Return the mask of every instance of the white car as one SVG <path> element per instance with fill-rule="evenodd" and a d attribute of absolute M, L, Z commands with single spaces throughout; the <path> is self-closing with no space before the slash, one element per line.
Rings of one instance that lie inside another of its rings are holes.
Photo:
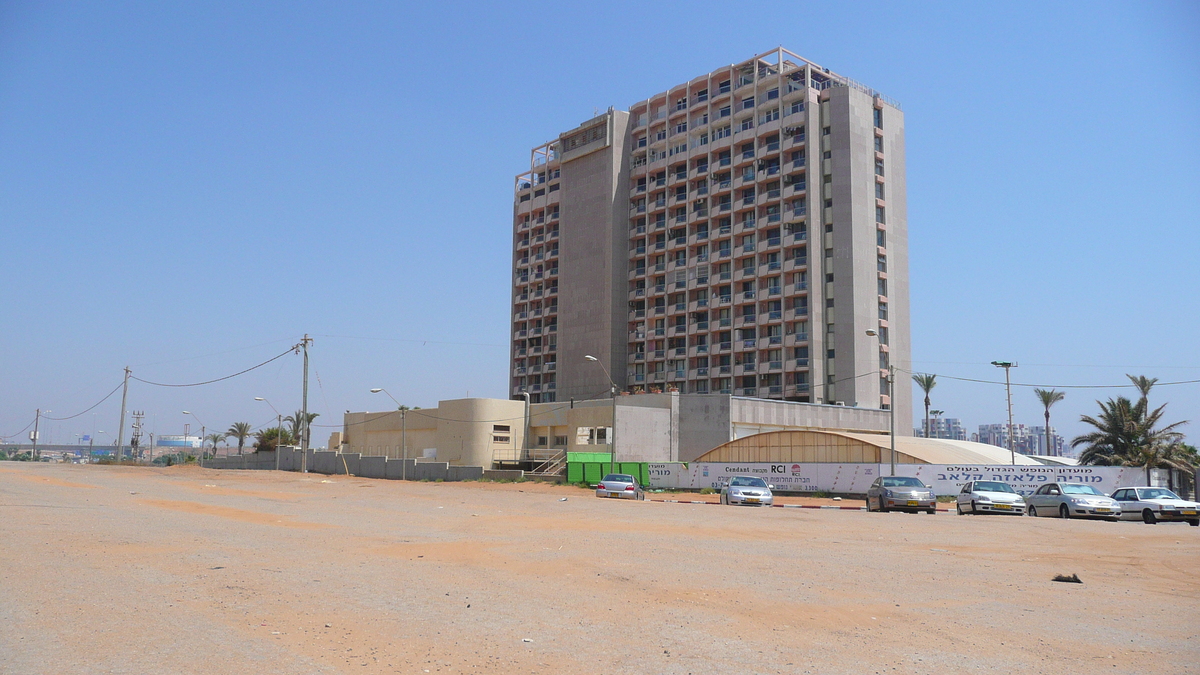
<path fill-rule="evenodd" d="M 1170 490 L 1165 488 L 1136 486 L 1118 489 L 1111 496 L 1122 505 L 1122 520 L 1135 520 L 1140 519 L 1147 524 L 1154 524 L 1160 521 L 1186 521 L 1192 526 L 1200 526 L 1200 504 L 1182 499 Z"/>
<path fill-rule="evenodd" d="M 1003 514 L 1024 515 L 1025 503 L 1021 495 L 1015 492 L 1007 483 L 996 481 L 973 481 L 965 484 L 957 496 L 957 511 L 959 515 L 987 513 L 999 513 Z"/>
<path fill-rule="evenodd" d="M 765 506 L 769 507 L 773 505 L 772 485 L 768 485 L 762 478 L 754 476 L 733 476 L 728 482 L 723 484 L 720 495 L 720 503 L 730 505 L 742 505 Z"/>

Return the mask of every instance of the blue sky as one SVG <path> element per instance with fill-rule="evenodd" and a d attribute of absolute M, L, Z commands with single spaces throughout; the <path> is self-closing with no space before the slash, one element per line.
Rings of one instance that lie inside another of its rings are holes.
<path fill-rule="evenodd" d="M 1192 2 L 1118 3 L 608 3 L 54 3 L 0 2 L 0 234 L 5 266 L 0 292 L 0 434 L 15 434 L 43 407 L 57 418 L 85 410 L 119 383 L 124 365 L 151 382 L 190 383 L 228 375 L 278 355 L 307 332 L 314 336 L 310 408 L 335 425 L 342 411 L 391 407 L 368 389 L 381 386 L 411 406 L 464 396 L 506 396 L 512 177 L 527 167 L 529 149 L 611 105 L 622 108 L 684 80 L 781 45 L 900 100 L 906 113 L 913 344 L 916 369 L 941 374 L 933 405 L 975 427 L 1004 419 L 1004 388 L 947 378 L 1003 379 L 990 360 L 1016 360 L 1013 381 L 1052 385 L 1121 384 L 1127 371 L 1171 381 L 1200 379 L 1200 302 L 1196 301 L 1200 165 L 1200 6 Z M 275 417 L 263 395 L 285 414 L 299 407 L 300 359 L 291 355 L 242 377 L 195 389 L 131 386 L 130 409 L 144 410 L 153 433 L 182 433 L 190 409 L 212 430 L 243 419 L 259 426 Z M 119 395 L 77 418 L 48 424 L 42 439 L 62 443 L 95 429 L 115 432 Z M 1127 390 L 1072 389 L 1054 411 L 1057 426 L 1073 436 L 1096 399 Z M 1168 418 L 1200 420 L 1200 384 L 1157 388 L 1154 401 L 1170 403 Z M 1014 389 L 1015 420 L 1037 425 L 1042 413 L 1030 389 Z"/>

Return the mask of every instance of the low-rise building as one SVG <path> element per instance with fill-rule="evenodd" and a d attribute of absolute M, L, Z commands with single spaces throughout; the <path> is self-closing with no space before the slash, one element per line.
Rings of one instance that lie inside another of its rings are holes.
<path fill-rule="evenodd" d="M 331 435 L 329 447 L 345 452 L 422 459 L 460 465 L 492 467 L 515 466 L 533 470 L 560 461 L 566 452 L 610 452 L 614 446 L 617 461 L 644 462 L 688 462 L 731 440 L 764 432 L 790 430 L 833 430 L 849 432 L 886 433 L 890 422 L 887 410 L 749 398 L 717 394 L 686 394 L 672 393 L 625 395 L 610 399 L 540 403 L 480 398 L 441 401 L 436 408 L 381 412 L 346 412 L 342 430 Z"/>

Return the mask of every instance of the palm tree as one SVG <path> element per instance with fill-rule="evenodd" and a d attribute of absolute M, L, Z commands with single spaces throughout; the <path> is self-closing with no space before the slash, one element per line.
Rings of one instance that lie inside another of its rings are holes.
<path fill-rule="evenodd" d="M 301 431 L 305 432 L 304 443 L 311 437 L 310 424 L 320 415 L 317 413 L 308 413 L 306 422 L 305 413 L 299 409 L 292 415 L 284 417 L 283 421 L 291 425 L 291 434 L 293 438 L 299 440 L 301 437 Z"/>
<path fill-rule="evenodd" d="M 1052 439 L 1050 424 L 1050 408 L 1056 403 L 1064 399 L 1065 393 L 1055 390 L 1044 390 L 1037 387 L 1035 394 L 1044 407 L 1046 444 L 1046 455 L 1055 455 L 1051 447 Z"/>
<path fill-rule="evenodd" d="M 218 442 L 223 442 L 226 437 L 224 434 L 214 432 L 205 436 L 204 441 L 212 443 L 213 454 L 214 458 L 216 455 L 216 447 Z"/>
<path fill-rule="evenodd" d="M 1149 392 L 1157 382 L 1159 378 L 1147 378 L 1144 376 L 1134 376 L 1126 375 L 1138 390 L 1141 396 L 1140 400 L 1143 405 L 1147 404 Z"/>
<path fill-rule="evenodd" d="M 913 379 L 923 391 L 925 395 L 924 400 L 925 415 L 924 436 L 929 438 L 930 424 L 929 420 L 930 414 L 930 400 L 929 393 L 936 385 L 936 374 L 924 374 L 918 373 L 913 375 Z"/>
<path fill-rule="evenodd" d="M 236 422 L 225 433 L 226 437 L 233 437 L 237 438 L 238 444 L 238 455 L 243 454 L 243 449 L 247 438 L 251 436 L 252 425 L 247 422 Z"/>
<path fill-rule="evenodd" d="M 1176 429 L 1188 422 L 1182 421 L 1158 428 L 1167 405 L 1148 412 L 1145 397 L 1135 403 L 1124 396 L 1099 403 L 1101 410 L 1100 415 L 1094 418 L 1086 415 L 1081 416 L 1081 421 L 1094 427 L 1095 431 L 1079 436 L 1071 441 L 1072 447 L 1085 446 L 1078 459 L 1081 465 L 1097 465 L 1143 467 L 1146 471 L 1146 483 L 1150 482 L 1150 469 L 1155 468 L 1181 469 L 1190 466 L 1182 442 L 1185 436 Z"/>

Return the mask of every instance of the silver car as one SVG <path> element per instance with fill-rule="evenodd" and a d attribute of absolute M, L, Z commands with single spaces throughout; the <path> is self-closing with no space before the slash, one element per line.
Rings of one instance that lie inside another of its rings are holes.
<path fill-rule="evenodd" d="M 895 476 L 881 476 L 876 479 L 869 488 L 866 497 L 867 511 L 877 510 L 881 512 L 892 510 L 918 511 L 923 510 L 935 515 L 937 499 L 931 488 L 915 477 Z"/>
<path fill-rule="evenodd" d="M 1028 515 L 1033 516 L 1070 518 L 1086 517 L 1095 518 L 1103 518 L 1115 521 L 1121 518 L 1122 508 L 1118 502 L 1104 495 L 1092 486 L 1075 483 L 1049 483 L 1042 486 L 1026 499 Z"/>
<path fill-rule="evenodd" d="M 1111 496 L 1121 504 L 1121 519 L 1134 520 L 1140 519 L 1147 524 L 1155 524 L 1160 521 L 1186 521 L 1192 526 L 1200 526 L 1200 504 L 1182 499 L 1167 488 L 1137 486 L 1118 489 Z"/>
<path fill-rule="evenodd" d="M 627 474 L 607 474 L 597 486 L 595 493 L 597 497 L 641 500 L 645 499 L 644 491 L 634 476 Z"/>
<path fill-rule="evenodd" d="M 721 504 L 734 505 L 773 506 L 773 500 L 772 485 L 767 484 L 763 479 L 755 476 L 734 476 L 722 484 L 720 499 Z"/>
<path fill-rule="evenodd" d="M 1025 503 L 1023 498 L 1006 483 L 998 481 L 972 481 L 966 483 L 957 496 L 957 511 L 959 515 L 970 514 L 993 513 L 1023 515 L 1025 510 Z"/>

